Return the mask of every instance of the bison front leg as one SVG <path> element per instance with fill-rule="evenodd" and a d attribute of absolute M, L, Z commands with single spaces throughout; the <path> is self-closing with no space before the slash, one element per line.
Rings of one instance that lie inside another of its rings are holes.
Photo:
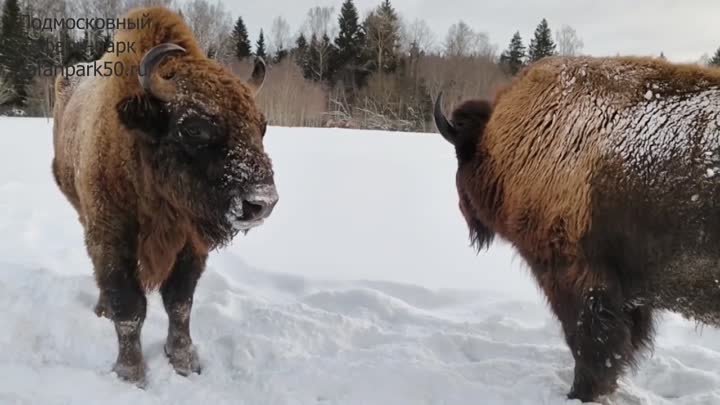
<path fill-rule="evenodd" d="M 141 331 L 146 314 L 146 297 L 137 277 L 137 260 L 135 252 L 135 236 L 129 234 L 124 238 L 112 238 L 105 232 L 90 232 L 86 236 L 86 243 L 95 268 L 96 281 L 100 290 L 100 297 L 94 312 L 113 320 L 118 340 L 118 355 L 113 369 L 119 377 L 142 387 L 146 385 L 146 370 L 141 347 Z"/>
<path fill-rule="evenodd" d="M 566 339 L 575 361 L 574 381 L 568 397 L 586 402 L 594 400 L 598 397 L 613 392 L 616 388 L 618 378 L 634 360 L 639 343 L 634 341 L 634 333 L 633 316 L 624 309 L 624 299 L 618 282 L 604 269 L 591 269 L 585 265 L 571 267 L 568 271 L 550 275 L 544 280 L 543 286 L 553 310 L 561 322 Z"/>
<path fill-rule="evenodd" d="M 186 376 L 192 373 L 200 373 L 201 368 L 197 351 L 192 342 L 190 334 L 190 316 L 195 288 L 205 266 L 206 254 L 198 254 L 189 246 L 185 246 L 178 256 L 171 275 L 161 288 L 161 292 L 164 304 L 169 320 L 168 334 L 165 346 L 165 352 L 176 372 L 181 375 Z"/>

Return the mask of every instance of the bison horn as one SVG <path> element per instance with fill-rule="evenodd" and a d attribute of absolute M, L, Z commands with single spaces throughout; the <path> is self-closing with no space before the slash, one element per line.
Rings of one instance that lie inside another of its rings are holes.
<path fill-rule="evenodd" d="M 139 70 L 139 80 L 144 91 L 163 101 L 167 102 L 174 97 L 176 90 L 175 84 L 170 80 L 165 79 L 156 74 L 155 70 L 164 59 L 165 57 L 173 55 L 186 53 L 185 49 L 178 45 L 170 43 L 164 43 L 151 48 L 143 57 L 140 63 Z"/>
<path fill-rule="evenodd" d="M 248 82 L 249 87 L 250 87 L 254 97 L 259 93 L 262 88 L 263 84 L 265 80 L 266 72 L 266 64 L 262 57 L 256 57 L 254 67 L 251 76 Z"/>
<path fill-rule="evenodd" d="M 445 116 L 442 110 L 442 92 L 440 92 L 435 102 L 434 109 L 434 118 L 436 126 L 441 135 L 449 142 L 454 145 L 456 144 L 458 134 L 456 129 L 448 120 Z"/>

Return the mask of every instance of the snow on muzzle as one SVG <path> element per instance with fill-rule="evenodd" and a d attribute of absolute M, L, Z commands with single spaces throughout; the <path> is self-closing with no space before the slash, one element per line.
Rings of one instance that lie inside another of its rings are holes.
<path fill-rule="evenodd" d="M 279 199 L 276 188 L 273 184 L 261 184 L 251 188 L 245 194 L 235 198 L 227 215 L 230 222 L 235 230 L 245 231 L 258 226 L 262 224 L 265 218 L 267 218 L 272 212 Z"/>

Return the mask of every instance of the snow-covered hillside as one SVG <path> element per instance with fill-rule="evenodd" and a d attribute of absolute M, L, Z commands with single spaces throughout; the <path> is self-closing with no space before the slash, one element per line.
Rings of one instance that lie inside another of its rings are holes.
<path fill-rule="evenodd" d="M 203 374 L 184 378 L 175 374 L 161 352 L 168 323 L 158 295 L 152 295 L 142 338 L 149 371 L 149 386 L 143 391 L 120 381 L 110 372 L 117 346 L 111 323 L 91 312 L 97 293 L 75 214 L 55 186 L 50 175 L 51 121 L 0 118 L 0 405 L 190 404 L 447 405 L 509 405 L 578 404 L 564 399 L 572 379 L 572 361 L 558 328 L 521 262 L 507 246 L 498 244 L 478 257 L 468 245 L 466 228 L 458 210 L 454 184 L 454 151 L 439 136 L 336 130 L 270 128 L 265 143 L 274 162 L 280 202 L 267 223 L 213 256 L 197 290 L 191 328 L 203 362 Z M 720 404 L 720 330 L 698 327 L 667 313 L 659 325 L 657 350 L 642 363 L 638 372 L 623 379 L 619 392 L 603 401 L 609 404 Z"/>

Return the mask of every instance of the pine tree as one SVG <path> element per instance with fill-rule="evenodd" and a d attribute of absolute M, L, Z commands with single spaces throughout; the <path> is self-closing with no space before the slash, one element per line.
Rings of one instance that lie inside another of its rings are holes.
<path fill-rule="evenodd" d="M 302 52 L 301 67 L 303 71 L 303 75 L 306 79 L 311 80 L 316 80 L 317 75 L 315 74 L 314 65 L 316 64 L 318 56 L 317 47 L 318 49 L 318 43 L 316 35 L 312 34 L 309 42 L 307 43 Z M 303 36 L 300 37 L 304 40 Z"/>
<path fill-rule="evenodd" d="M 85 61 L 85 58 L 87 39 L 83 38 L 78 41 L 75 40 L 67 29 L 61 29 L 59 32 L 59 42 L 61 45 L 61 49 L 57 50 L 61 52 L 61 58 L 60 62 L 62 66 L 68 66 Z"/>
<path fill-rule="evenodd" d="M 328 81 L 332 81 L 334 74 L 334 70 L 331 64 L 332 57 L 336 54 L 337 50 L 326 33 L 319 39 L 313 34 L 305 52 L 302 67 L 305 78 L 319 82 Z"/>
<path fill-rule="evenodd" d="M 361 67 L 364 63 L 365 57 L 368 53 L 364 51 L 365 39 L 365 34 L 363 28 L 359 22 L 359 14 L 357 9 L 352 0 L 346 0 L 343 4 L 338 18 L 339 32 L 334 41 L 336 51 L 331 62 L 332 68 L 336 73 L 338 78 L 342 80 L 347 90 L 356 89 L 361 86 L 367 75 L 363 73 Z"/>
<path fill-rule="evenodd" d="M 513 75 L 517 74 L 524 65 L 524 61 L 526 57 L 526 49 L 522 42 L 522 39 L 519 32 L 516 32 L 512 38 L 508 49 L 503 52 L 500 57 L 500 64 L 505 68 Z"/>
<path fill-rule="evenodd" d="M 388 0 L 384 0 L 377 8 L 368 15 L 364 23 L 364 29 L 367 40 L 366 41 L 367 50 L 372 56 L 372 70 L 388 73 L 395 71 L 397 67 L 400 36 L 400 23 L 396 12 Z"/>
<path fill-rule="evenodd" d="M 324 71 L 323 75 L 322 80 L 326 80 L 332 82 L 336 72 L 336 65 L 333 60 L 337 58 L 338 49 L 333 43 L 333 42 L 326 32 L 322 38 L 319 49 L 322 53 L 321 63 L 324 64 L 323 71 Z"/>
<path fill-rule="evenodd" d="M 308 44 L 304 34 L 301 33 L 297 38 L 295 47 L 292 51 L 293 57 L 294 55 L 298 64 L 304 56 L 308 48 Z"/>
<path fill-rule="evenodd" d="M 709 64 L 712 66 L 720 66 L 720 48 L 718 48 L 718 49 L 712 58 L 710 59 Z"/>
<path fill-rule="evenodd" d="M 234 28 L 232 34 L 232 36 L 235 48 L 235 55 L 240 61 L 250 56 L 252 52 L 251 48 L 250 39 L 249 41 L 247 30 L 242 17 L 238 17 Z"/>
<path fill-rule="evenodd" d="M 365 36 L 359 21 L 358 12 L 352 0 L 346 0 L 343 4 L 338 18 L 339 30 L 338 36 L 335 38 L 334 43 L 338 50 L 337 57 L 338 66 L 341 67 L 354 62 L 362 52 Z"/>
<path fill-rule="evenodd" d="M 529 61 L 530 63 L 535 62 L 545 57 L 554 55 L 555 53 L 556 45 L 552 38 L 552 34 L 546 19 L 543 19 L 535 30 L 534 37 L 531 41 L 528 52 Z"/>
<path fill-rule="evenodd" d="M 267 59 L 265 44 L 264 34 L 262 29 L 261 28 L 260 33 L 256 44 L 256 48 L 255 55 L 264 59 Z"/>
<path fill-rule="evenodd" d="M 288 50 L 284 49 L 280 49 L 276 51 L 274 56 L 273 57 L 273 62 L 274 64 L 278 64 L 282 62 L 289 54 Z"/>
<path fill-rule="evenodd" d="M 81 48 L 84 49 L 84 53 L 83 57 L 84 61 L 89 62 L 97 60 L 102 57 L 106 49 L 108 48 L 110 39 L 108 34 L 104 33 L 102 29 L 88 29 L 84 31 L 83 39 L 80 42 Z"/>
<path fill-rule="evenodd" d="M 293 57 L 295 62 L 301 69 L 305 78 L 309 78 L 305 75 L 306 69 L 306 60 L 307 56 L 308 44 L 304 34 L 301 33 L 296 40 L 295 47 L 291 50 L 291 54 Z"/>
<path fill-rule="evenodd" d="M 21 11 L 18 0 L 6 0 L 3 6 L 0 30 L 0 72 L 11 84 L 15 96 L 7 104 L 21 106 L 25 104 L 27 96 L 27 87 L 33 76 L 32 66 L 29 49 L 30 41 L 20 16 Z"/>

